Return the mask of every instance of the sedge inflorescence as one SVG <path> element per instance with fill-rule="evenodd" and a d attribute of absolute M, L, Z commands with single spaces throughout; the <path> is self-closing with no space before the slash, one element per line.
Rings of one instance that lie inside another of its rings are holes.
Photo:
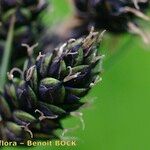
<path fill-rule="evenodd" d="M 11 60 L 13 61 L 17 59 L 21 59 L 23 57 L 27 56 L 25 48 L 21 46 L 21 43 L 25 43 L 29 45 L 30 45 L 34 44 L 37 40 L 37 38 L 41 33 L 41 32 L 43 29 L 44 28 L 42 23 L 39 19 L 39 15 L 45 10 L 47 6 L 47 2 L 42 0 L 1 0 L 0 3 L 0 52 L 1 56 L 3 54 L 9 30 L 10 27 L 11 29 L 11 26 L 14 26 L 13 39 L 11 49 L 12 47 L 13 53 Z"/>
<path fill-rule="evenodd" d="M 102 72 L 102 63 L 103 55 L 98 53 L 99 44 L 101 40 L 102 35 L 98 32 L 94 32 L 92 29 L 89 35 L 83 38 L 76 39 L 71 39 L 58 48 L 53 51 L 43 54 L 40 53 L 38 57 L 34 59 L 31 52 L 29 58 L 25 63 L 23 71 L 17 68 L 14 68 L 8 73 L 9 83 L 5 85 L 4 91 L 0 92 L 0 138 L 4 140 L 13 141 L 25 141 L 32 138 L 32 139 L 43 138 L 41 139 L 49 138 L 57 138 L 54 131 L 57 129 L 63 129 L 61 122 L 62 119 L 71 115 L 75 115 L 74 111 L 78 110 L 85 103 L 81 101 L 82 97 L 86 95 L 90 90 L 98 81 L 100 77 L 100 73 Z M 22 45 L 28 47 L 28 51 L 33 49 L 36 45 L 30 47 L 25 44 Z M 20 78 L 14 76 L 14 72 L 18 72 L 20 74 Z"/>
<path fill-rule="evenodd" d="M 114 32 L 119 32 L 117 33 L 124 32 L 125 32 L 129 30 L 133 30 L 131 28 L 131 24 L 134 26 L 138 26 L 136 22 L 136 18 L 138 17 L 147 20 L 149 20 L 149 17 L 148 17 L 144 14 L 145 12 L 149 7 L 149 0 L 93 0 L 74 0 L 74 2 L 76 9 L 76 14 L 83 19 L 85 19 L 89 25 L 92 25 L 100 29 L 104 28 L 105 29 Z"/>

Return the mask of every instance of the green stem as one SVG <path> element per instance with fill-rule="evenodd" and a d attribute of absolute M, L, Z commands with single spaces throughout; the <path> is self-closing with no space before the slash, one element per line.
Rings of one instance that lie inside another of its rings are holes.
<path fill-rule="evenodd" d="M 1 70 L 0 83 L 0 87 L 3 88 L 7 78 L 7 73 L 10 60 L 10 58 L 12 47 L 13 38 L 14 32 L 15 20 L 15 16 L 13 15 L 10 22 L 10 25 L 7 37 L 6 44 L 5 43 L 4 53 L 2 61 Z"/>

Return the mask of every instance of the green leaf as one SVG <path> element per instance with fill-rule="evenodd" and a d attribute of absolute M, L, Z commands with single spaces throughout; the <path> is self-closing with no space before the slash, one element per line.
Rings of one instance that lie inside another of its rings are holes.
<path fill-rule="evenodd" d="M 4 84 L 5 84 L 7 75 L 8 67 L 10 59 L 11 52 L 12 48 L 13 37 L 14 33 L 15 17 L 16 16 L 12 16 L 10 25 L 8 33 L 6 42 L 4 50 L 4 54 L 3 56 L 1 70 L 0 83 L 0 87 L 3 88 Z"/>

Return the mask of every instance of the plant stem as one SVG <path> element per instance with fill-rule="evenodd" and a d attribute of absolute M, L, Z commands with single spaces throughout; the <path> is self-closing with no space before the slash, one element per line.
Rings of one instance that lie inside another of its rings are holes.
<path fill-rule="evenodd" d="M 2 61 L 1 69 L 0 82 L 0 87 L 3 88 L 7 78 L 7 73 L 10 60 L 10 58 L 12 47 L 13 38 L 14 32 L 15 20 L 15 16 L 13 15 L 11 19 L 8 33 L 5 45 L 3 58 Z"/>

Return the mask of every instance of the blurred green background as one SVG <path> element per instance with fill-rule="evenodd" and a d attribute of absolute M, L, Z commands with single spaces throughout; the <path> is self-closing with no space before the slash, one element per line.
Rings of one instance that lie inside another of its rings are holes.
<path fill-rule="evenodd" d="M 115 36 L 106 34 L 103 40 L 100 50 L 106 55 L 104 65 L 103 79 L 90 93 L 86 99 L 93 102 L 92 106 L 89 107 L 82 110 L 86 128 L 84 131 L 80 128 L 74 131 L 67 134 L 67 136 L 73 136 L 78 138 L 76 147 L 54 147 L 56 146 L 48 147 L 36 147 L 31 149 L 35 150 L 39 150 L 41 149 L 46 150 L 50 149 L 53 150 L 62 149 L 75 150 L 73 149 L 82 150 L 150 150 L 150 82 L 150 45 L 146 46 L 143 44 L 140 38 L 131 35 L 124 35 L 116 37 Z M 53 0 L 52 3 L 53 5 L 51 9 L 50 13 L 43 17 L 45 24 L 50 27 L 52 25 L 64 19 L 69 15 L 72 10 L 69 6 L 68 2 L 64 0 Z M 75 127 L 78 123 L 80 126 L 80 121 L 75 118 L 69 118 L 63 122 L 63 123 L 66 128 Z M 11 148 L 4 148 L 7 149 L 13 149 Z"/>

